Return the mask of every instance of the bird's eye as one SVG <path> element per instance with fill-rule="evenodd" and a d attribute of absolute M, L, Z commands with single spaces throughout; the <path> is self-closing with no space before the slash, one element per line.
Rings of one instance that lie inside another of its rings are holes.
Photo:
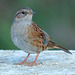
<path fill-rule="evenodd" d="M 22 12 L 22 14 L 25 14 L 25 12 Z"/>
<path fill-rule="evenodd" d="M 20 12 L 23 14 L 27 15 L 29 13 L 25 12 Z"/>

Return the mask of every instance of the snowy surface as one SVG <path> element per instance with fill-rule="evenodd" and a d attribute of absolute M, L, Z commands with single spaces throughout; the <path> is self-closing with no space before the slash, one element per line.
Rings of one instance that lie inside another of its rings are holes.
<path fill-rule="evenodd" d="M 72 55 L 66 53 L 62 51 L 45 51 L 41 52 L 36 62 L 41 64 L 37 66 L 36 65 L 32 66 L 18 65 L 14 65 L 14 63 L 18 63 L 22 62 L 27 55 L 28 54 L 22 51 L 23 50 L 16 51 L 12 50 L 8 50 L 4 51 L 5 50 L 0 50 L 0 75 L 75 75 L 75 51 L 70 50 L 72 53 Z M 36 55 L 37 54 L 31 54 L 27 61 L 30 62 L 32 62 L 34 59 Z"/>

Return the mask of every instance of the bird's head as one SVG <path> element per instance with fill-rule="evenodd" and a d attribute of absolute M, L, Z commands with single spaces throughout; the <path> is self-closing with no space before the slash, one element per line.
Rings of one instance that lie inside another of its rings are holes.
<path fill-rule="evenodd" d="M 35 12 L 32 11 L 32 9 L 25 7 L 27 8 L 23 8 L 18 11 L 17 11 L 15 19 L 18 20 L 32 20 L 32 16 Z"/>

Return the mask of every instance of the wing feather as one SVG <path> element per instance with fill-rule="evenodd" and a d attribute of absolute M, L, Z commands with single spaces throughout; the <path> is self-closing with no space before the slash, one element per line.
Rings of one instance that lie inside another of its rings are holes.
<path fill-rule="evenodd" d="M 28 37 L 30 39 L 31 44 L 33 44 L 34 46 L 37 46 L 37 47 L 42 47 L 42 50 L 46 49 L 47 48 L 47 43 L 49 38 L 48 38 L 48 34 L 45 31 L 42 31 L 42 29 L 34 23 L 32 23 L 32 25 L 28 27 L 28 32 L 27 33 L 28 34 Z M 45 35 L 46 34 L 46 35 Z M 48 38 L 48 39 L 47 39 Z"/>

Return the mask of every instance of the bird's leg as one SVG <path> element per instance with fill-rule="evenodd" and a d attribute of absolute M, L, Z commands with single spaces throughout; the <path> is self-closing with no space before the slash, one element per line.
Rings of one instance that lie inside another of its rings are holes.
<path fill-rule="evenodd" d="M 19 63 L 16 63 L 16 65 L 21 65 L 25 63 L 30 64 L 27 62 L 26 61 L 30 54 L 31 53 L 29 53 L 26 58 L 25 58 L 23 62 Z"/>
<path fill-rule="evenodd" d="M 33 66 L 35 64 L 35 65 L 39 65 L 39 63 L 35 63 L 38 57 L 40 53 L 37 53 L 36 57 L 34 61 L 31 63 L 27 65 L 29 66 Z"/>

